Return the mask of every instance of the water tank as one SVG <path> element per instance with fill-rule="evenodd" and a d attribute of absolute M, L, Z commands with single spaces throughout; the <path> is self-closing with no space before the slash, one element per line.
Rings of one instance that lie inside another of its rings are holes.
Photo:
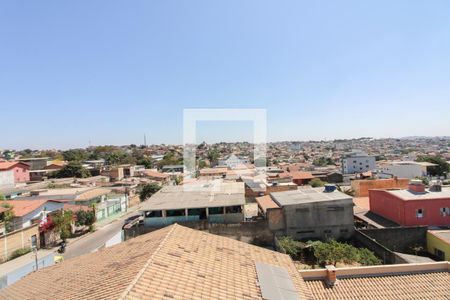
<path fill-rule="evenodd" d="M 332 184 L 325 184 L 325 189 L 324 191 L 328 193 L 334 192 L 336 190 L 336 186 Z"/>

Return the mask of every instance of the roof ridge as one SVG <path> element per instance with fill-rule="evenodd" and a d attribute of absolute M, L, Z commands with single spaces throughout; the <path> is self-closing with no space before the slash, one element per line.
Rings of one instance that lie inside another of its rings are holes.
<path fill-rule="evenodd" d="M 178 225 L 179 224 L 175 223 L 167 234 L 150 257 L 142 268 L 120 296 L 118 299 L 125 299 L 125 298 L 140 278 L 141 278 L 145 271 L 150 265 L 153 261 L 154 256 L 155 256 L 166 242 L 167 240 Z"/>

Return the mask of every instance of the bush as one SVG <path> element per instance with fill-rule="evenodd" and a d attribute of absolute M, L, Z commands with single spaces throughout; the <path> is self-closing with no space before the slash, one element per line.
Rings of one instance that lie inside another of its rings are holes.
<path fill-rule="evenodd" d="M 161 187 L 156 183 L 150 183 L 145 185 L 144 185 L 139 193 L 140 201 L 142 202 L 149 198 L 150 197 L 155 193 L 161 189 Z"/>
<path fill-rule="evenodd" d="M 26 254 L 31 252 L 32 251 L 30 247 L 24 247 L 26 248 L 21 248 L 14 251 L 12 253 L 9 258 L 9 260 L 11 260 Z"/>
<path fill-rule="evenodd" d="M 359 263 L 363 265 L 377 265 L 382 262 L 375 256 L 373 252 L 365 248 L 360 249 L 346 243 L 342 243 L 332 240 L 328 243 L 320 242 L 316 242 L 312 244 L 315 258 L 320 265 L 326 265 L 330 264 L 335 265 L 339 262 L 342 262 L 346 264 Z"/>
<path fill-rule="evenodd" d="M 92 211 L 88 211 L 80 210 L 76 212 L 76 225 L 79 226 L 89 226 L 95 223 L 95 213 Z"/>
<path fill-rule="evenodd" d="M 297 257 L 300 251 L 300 247 L 298 242 L 293 239 L 294 238 L 287 236 L 283 236 L 285 237 L 281 237 L 278 241 L 280 246 L 284 251 L 287 254 L 292 257 Z"/>
<path fill-rule="evenodd" d="M 317 178 L 313 178 L 309 183 L 312 187 L 321 187 L 325 185 L 325 182 L 324 182 Z"/>

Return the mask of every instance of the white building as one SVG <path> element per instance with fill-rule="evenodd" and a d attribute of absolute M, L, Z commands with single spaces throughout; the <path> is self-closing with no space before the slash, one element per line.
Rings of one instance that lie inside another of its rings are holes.
<path fill-rule="evenodd" d="M 376 168 L 376 162 L 374 156 L 370 156 L 366 153 L 361 151 L 354 151 L 349 153 L 343 158 L 342 163 L 342 172 L 345 174 L 351 174 L 367 172 Z"/>
<path fill-rule="evenodd" d="M 393 177 L 413 179 L 419 177 L 424 177 L 429 175 L 428 167 L 436 166 L 437 165 L 432 163 L 426 162 L 404 161 L 391 161 L 389 162 L 385 162 L 380 165 L 377 171 L 378 178 L 389 178 Z"/>

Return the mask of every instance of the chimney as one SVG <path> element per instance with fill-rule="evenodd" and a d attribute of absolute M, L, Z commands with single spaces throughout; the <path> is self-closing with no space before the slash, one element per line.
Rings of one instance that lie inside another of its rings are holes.
<path fill-rule="evenodd" d="M 335 286 L 338 282 L 337 283 L 337 278 L 336 269 L 334 265 L 328 265 L 324 268 L 326 268 L 326 284 L 330 287 L 331 287 Z"/>
<path fill-rule="evenodd" d="M 425 191 L 425 186 L 422 181 L 423 180 L 417 179 L 412 179 L 410 182 L 408 187 L 409 191 L 413 192 L 414 193 L 424 193 Z"/>

